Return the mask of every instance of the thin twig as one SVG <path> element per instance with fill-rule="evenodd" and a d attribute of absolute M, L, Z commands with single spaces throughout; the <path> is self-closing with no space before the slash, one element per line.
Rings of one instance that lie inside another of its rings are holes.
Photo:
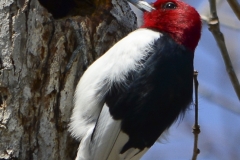
<path fill-rule="evenodd" d="M 219 21 L 217 14 L 216 5 L 216 0 L 209 0 L 210 5 L 210 9 L 211 17 L 209 21 L 208 20 L 209 29 L 212 33 L 221 51 L 222 56 L 225 63 L 226 69 L 227 71 L 233 86 L 237 95 L 239 100 L 240 100 L 240 85 L 237 77 L 231 62 L 228 51 L 227 50 L 225 42 L 224 37 L 220 30 Z"/>
<path fill-rule="evenodd" d="M 193 80 L 194 78 L 195 94 L 195 122 L 193 128 L 194 140 L 194 144 L 193 153 L 192 160 L 197 160 L 197 157 L 200 152 L 200 150 L 198 148 L 198 136 L 200 133 L 200 126 L 198 124 L 198 79 L 197 81 L 198 72 L 196 71 L 194 71 L 194 75 Z"/>
<path fill-rule="evenodd" d="M 239 20 L 240 20 L 240 5 L 237 0 L 227 0 L 227 1 L 232 9 Z"/>
<path fill-rule="evenodd" d="M 198 74 L 198 71 L 195 70 L 194 73 L 194 78 L 193 76 L 194 80 L 195 92 L 195 124 L 193 125 L 197 126 L 198 124 L 198 86 L 199 86 L 197 78 Z"/>

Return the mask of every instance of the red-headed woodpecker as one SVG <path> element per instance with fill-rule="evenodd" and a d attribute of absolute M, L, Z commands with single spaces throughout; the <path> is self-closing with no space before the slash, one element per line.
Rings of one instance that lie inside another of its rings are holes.
<path fill-rule="evenodd" d="M 85 72 L 77 86 L 75 97 L 75 105 L 71 119 L 70 130 L 73 136 L 81 140 L 76 160 L 138 160 L 171 125 L 177 119 L 179 115 L 184 113 L 186 109 L 192 100 L 193 80 L 193 64 L 194 52 L 200 38 L 201 32 L 201 22 L 200 17 L 196 10 L 192 7 L 179 0 L 158 0 L 153 4 L 152 9 L 148 10 L 143 7 L 146 3 L 140 3 L 136 0 L 128 0 L 134 2 L 136 6 L 143 10 L 147 10 L 144 14 L 142 27 L 131 33 L 117 43 L 91 65 Z M 150 5 L 146 5 L 148 9 L 152 7 Z"/>

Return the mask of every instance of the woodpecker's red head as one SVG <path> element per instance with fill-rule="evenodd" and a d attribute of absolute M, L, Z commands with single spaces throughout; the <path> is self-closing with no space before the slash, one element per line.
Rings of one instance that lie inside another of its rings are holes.
<path fill-rule="evenodd" d="M 168 33 L 176 42 L 188 48 L 192 51 L 194 52 L 200 38 L 201 32 L 201 21 L 200 16 L 196 10 L 194 8 L 187 4 L 179 0 L 158 0 L 153 4 L 153 8 L 157 9 L 150 12 L 145 12 L 144 15 L 144 19 L 143 26 L 141 27 L 156 29 L 162 32 Z"/>

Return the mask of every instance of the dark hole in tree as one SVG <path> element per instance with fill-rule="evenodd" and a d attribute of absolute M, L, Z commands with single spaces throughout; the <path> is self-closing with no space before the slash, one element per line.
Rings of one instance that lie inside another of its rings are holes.
<path fill-rule="evenodd" d="M 94 12 L 95 8 L 96 8 L 94 3 L 93 0 L 39 0 L 40 4 L 44 7 L 52 14 L 55 19 L 62 18 L 68 16 L 74 16 L 78 15 L 83 16 L 90 15 Z"/>

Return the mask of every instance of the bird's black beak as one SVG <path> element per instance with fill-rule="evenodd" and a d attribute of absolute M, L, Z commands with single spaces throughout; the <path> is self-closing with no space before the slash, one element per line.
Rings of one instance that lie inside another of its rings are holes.
<path fill-rule="evenodd" d="M 155 8 L 153 7 L 148 3 L 142 0 L 126 0 L 135 6 L 139 9 L 143 11 L 152 12 L 150 11 L 155 10 Z"/>

